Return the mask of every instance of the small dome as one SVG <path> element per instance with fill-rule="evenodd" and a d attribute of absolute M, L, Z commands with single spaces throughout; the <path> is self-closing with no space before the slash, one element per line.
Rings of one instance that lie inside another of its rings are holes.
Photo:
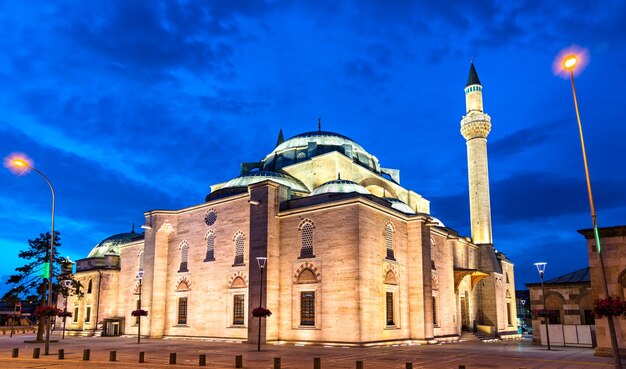
<path fill-rule="evenodd" d="M 437 226 L 441 227 L 445 227 L 445 226 L 442 222 L 442 221 L 435 217 L 431 215 L 429 216 L 432 218 L 432 222 L 435 223 L 436 223 Z"/>
<path fill-rule="evenodd" d="M 124 244 L 131 242 L 143 237 L 144 235 L 134 232 L 134 226 L 132 231 L 127 233 L 122 233 L 111 236 L 103 240 L 96 245 L 91 251 L 86 258 L 92 258 L 103 257 L 108 254 L 119 255 L 119 247 Z"/>
<path fill-rule="evenodd" d="M 349 193 L 356 192 L 361 194 L 370 195 L 371 193 L 364 187 L 360 185 L 355 182 L 348 180 L 337 179 L 325 183 L 315 189 L 311 194 L 312 196 L 327 193 Z"/>
<path fill-rule="evenodd" d="M 291 188 L 294 191 L 309 193 L 310 192 L 306 186 L 302 182 L 291 176 L 286 174 L 276 172 L 264 171 L 256 171 L 254 172 L 249 172 L 231 180 L 225 183 L 220 189 L 230 188 L 245 187 L 251 184 L 261 182 L 265 180 L 270 180 Z"/>
<path fill-rule="evenodd" d="M 401 212 L 408 214 L 416 214 L 416 211 L 409 206 L 409 205 L 398 199 L 386 197 L 384 199 L 391 203 L 391 207 Z"/>

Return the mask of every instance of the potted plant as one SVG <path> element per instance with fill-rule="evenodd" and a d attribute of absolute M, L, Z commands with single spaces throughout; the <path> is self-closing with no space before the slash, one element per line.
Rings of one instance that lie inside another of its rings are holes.
<path fill-rule="evenodd" d="M 138 309 L 131 312 L 131 316 L 136 317 L 143 317 L 148 316 L 148 310 Z"/>

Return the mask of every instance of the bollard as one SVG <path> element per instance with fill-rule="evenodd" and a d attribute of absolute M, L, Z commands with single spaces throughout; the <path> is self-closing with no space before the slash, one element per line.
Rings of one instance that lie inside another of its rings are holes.
<path fill-rule="evenodd" d="M 363 361 L 356 361 L 356 369 L 363 369 Z"/>
<path fill-rule="evenodd" d="M 170 353 L 169 362 L 169 364 L 176 364 L 176 353 Z"/>
<path fill-rule="evenodd" d="M 65 359 L 65 350 L 63 349 L 59 349 L 59 360 L 61 360 Z"/>
<path fill-rule="evenodd" d="M 116 351 L 110 351 L 109 361 L 116 361 Z"/>
<path fill-rule="evenodd" d="M 411 363 L 406 363 L 406 369 L 413 369 L 413 364 Z"/>
<path fill-rule="evenodd" d="M 465 369 L 465 365 L 459 365 L 459 368 L 457 369 Z"/>
<path fill-rule="evenodd" d="M 235 358 L 235 368 L 242 368 L 243 366 L 243 362 L 242 355 L 237 355 Z"/>
<path fill-rule="evenodd" d="M 275 357 L 274 360 L 274 369 L 281 369 L 281 358 L 279 357 Z"/>
<path fill-rule="evenodd" d="M 145 352 L 139 352 L 139 363 L 144 363 L 145 361 Z"/>
<path fill-rule="evenodd" d="M 19 348 L 13 348 L 12 351 L 12 358 L 17 358 L 19 355 Z"/>
<path fill-rule="evenodd" d="M 314 369 L 321 369 L 321 358 L 314 358 Z"/>
<path fill-rule="evenodd" d="M 206 354 L 200 354 L 199 357 L 199 366 L 206 366 Z"/>
<path fill-rule="evenodd" d="M 83 361 L 89 361 L 90 359 L 90 349 L 84 349 L 83 352 Z"/>
<path fill-rule="evenodd" d="M 38 359 L 40 356 L 40 348 L 38 347 L 33 349 L 33 357 L 34 359 Z"/>

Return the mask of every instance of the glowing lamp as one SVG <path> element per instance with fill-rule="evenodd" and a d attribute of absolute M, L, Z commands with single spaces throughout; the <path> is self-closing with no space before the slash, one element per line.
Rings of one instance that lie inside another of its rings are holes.
<path fill-rule="evenodd" d="M 564 64 L 565 69 L 569 70 L 573 70 L 576 66 L 577 62 L 577 60 L 576 56 L 572 55 L 565 59 Z"/>

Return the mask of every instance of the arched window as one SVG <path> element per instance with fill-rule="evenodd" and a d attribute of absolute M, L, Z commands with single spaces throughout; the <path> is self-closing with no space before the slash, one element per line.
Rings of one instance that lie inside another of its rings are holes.
<path fill-rule="evenodd" d="M 143 271 L 144 269 L 144 251 L 142 248 L 139 252 L 138 257 L 138 269 L 139 271 Z"/>
<path fill-rule="evenodd" d="M 394 239 L 394 230 L 393 226 L 391 222 L 388 222 L 385 228 L 386 246 L 386 258 L 389 260 L 395 260 L 394 253 L 393 245 Z"/>
<path fill-rule="evenodd" d="M 431 269 L 436 269 L 435 258 L 435 245 L 436 245 L 434 240 L 431 236 L 430 240 L 431 252 Z"/>
<path fill-rule="evenodd" d="M 87 293 L 87 294 L 91 294 L 92 292 L 92 288 L 93 282 L 91 278 L 88 282 Z"/>
<path fill-rule="evenodd" d="M 311 220 L 306 219 L 302 221 L 299 228 L 301 232 L 301 243 L 300 258 L 313 258 L 314 256 L 313 244 L 314 226 Z"/>
<path fill-rule="evenodd" d="M 207 234 L 206 238 L 207 242 L 207 247 L 206 256 L 204 261 L 211 261 L 215 260 L 215 252 L 214 254 L 215 246 L 215 235 L 213 231 L 209 231 Z"/>
<path fill-rule="evenodd" d="M 234 238 L 235 244 L 235 252 L 234 265 L 244 265 L 244 242 L 245 238 L 244 234 L 240 231 L 239 231 L 235 234 Z"/>
<path fill-rule="evenodd" d="M 179 247 L 180 255 L 180 267 L 178 272 L 187 272 L 188 270 L 188 256 L 189 246 L 188 242 L 184 240 L 185 241 L 182 241 Z"/>

